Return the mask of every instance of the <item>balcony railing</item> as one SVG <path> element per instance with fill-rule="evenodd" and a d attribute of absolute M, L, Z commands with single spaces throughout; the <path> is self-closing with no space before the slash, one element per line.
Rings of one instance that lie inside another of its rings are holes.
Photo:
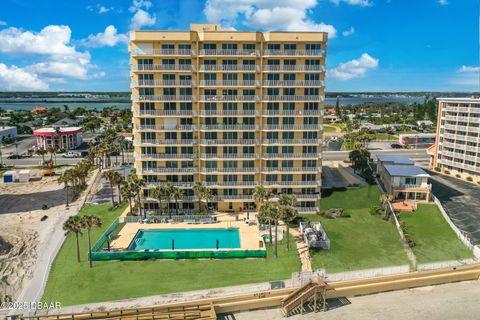
<path fill-rule="evenodd" d="M 266 186 L 273 186 L 277 185 L 282 186 L 298 186 L 309 185 L 307 186 L 315 185 L 317 186 L 321 184 L 321 182 L 319 181 L 263 181 L 263 185 Z"/>
<path fill-rule="evenodd" d="M 160 168 L 138 168 L 137 171 L 139 174 L 156 173 L 176 173 L 180 174 L 187 173 L 197 173 L 198 170 L 195 168 L 167 168 L 164 167 Z"/>
<path fill-rule="evenodd" d="M 319 168 L 315 167 L 277 167 L 279 168 L 264 167 L 263 169 L 262 167 L 262 172 L 308 172 L 317 173 L 320 171 Z"/>
<path fill-rule="evenodd" d="M 231 187 L 235 187 L 254 186 L 258 184 L 254 181 L 218 181 L 216 182 L 205 182 L 205 185 L 208 186 Z"/>
<path fill-rule="evenodd" d="M 321 110 L 305 110 L 301 109 L 303 110 L 263 110 L 262 113 L 263 116 L 290 116 L 294 115 L 307 116 L 319 116 L 324 114 Z"/>
<path fill-rule="evenodd" d="M 264 51 L 263 56 L 322 56 L 326 53 L 325 52 L 324 50 L 272 50 L 268 49 Z"/>
<path fill-rule="evenodd" d="M 135 157 L 137 157 L 141 159 L 194 159 L 196 155 L 192 154 L 164 154 L 158 153 L 156 154 L 139 154 Z"/>
<path fill-rule="evenodd" d="M 230 101 L 260 101 L 260 97 L 255 95 L 249 95 L 245 96 L 239 95 L 231 95 L 211 96 L 201 95 L 200 97 L 200 101 L 203 102 L 209 102 Z"/>
<path fill-rule="evenodd" d="M 131 86 L 134 87 L 155 87 L 174 86 L 178 87 L 183 86 L 187 87 L 196 85 L 196 82 L 193 80 L 132 80 L 131 82 Z"/>
<path fill-rule="evenodd" d="M 146 186 L 149 187 L 161 186 L 166 184 L 168 183 L 174 186 L 176 186 L 182 188 L 192 188 L 194 183 L 192 182 L 175 182 L 157 181 L 152 181 L 150 182 L 146 182 Z"/>
<path fill-rule="evenodd" d="M 201 116 L 253 116 L 259 113 L 255 110 L 201 110 L 200 113 Z"/>
<path fill-rule="evenodd" d="M 154 102 L 159 101 L 157 102 L 166 101 L 188 101 L 193 102 L 191 101 L 196 101 L 194 96 L 190 95 L 182 95 L 178 96 L 174 95 L 132 95 L 131 97 L 132 101 L 136 101 L 135 102 L 139 101 Z"/>
<path fill-rule="evenodd" d="M 302 158 L 300 159 L 308 158 L 317 159 L 322 157 L 322 154 L 318 153 L 263 153 L 261 158 L 276 159 L 293 159 Z"/>
<path fill-rule="evenodd" d="M 295 124 L 289 125 L 283 124 L 285 125 L 264 125 L 262 126 L 262 130 L 312 130 L 321 130 L 323 129 L 323 125 L 307 125 Z"/>
<path fill-rule="evenodd" d="M 263 68 L 264 71 L 309 71 L 307 72 L 313 71 L 317 71 L 321 72 L 325 71 L 325 67 L 322 65 L 265 65 Z"/>
<path fill-rule="evenodd" d="M 210 173 L 256 173 L 258 170 L 255 168 L 236 168 L 225 167 L 221 168 L 201 168 L 199 172 L 207 174 Z"/>
<path fill-rule="evenodd" d="M 322 140 L 320 139 L 264 139 L 261 144 L 268 145 L 279 145 L 300 144 L 313 144 L 317 145 L 318 144 L 322 144 Z"/>
<path fill-rule="evenodd" d="M 217 201 L 232 200 L 249 200 L 254 201 L 252 195 L 218 195 L 213 198 Z"/>
<path fill-rule="evenodd" d="M 248 153 L 247 154 L 243 153 L 229 154 L 209 154 L 204 153 L 200 154 L 200 159 L 216 159 L 214 158 L 223 159 L 256 159 L 257 155 L 253 153 L 252 154 Z"/>
<path fill-rule="evenodd" d="M 196 115 L 196 111 L 190 110 L 134 110 L 134 115 L 137 116 L 194 116 Z"/>
<path fill-rule="evenodd" d="M 201 65 L 200 67 L 200 71 L 244 71 L 249 72 L 247 71 L 253 72 L 258 71 L 260 70 L 259 66 L 255 65 Z"/>
<path fill-rule="evenodd" d="M 296 207 L 297 211 L 300 213 L 315 213 L 320 211 L 321 210 L 317 207 Z"/>
<path fill-rule="evenodd" d="M 251 131 L 258 130 L 258 126 L 256 125 L 235 124 L 233 125 L 222 124 L 218 124 L 216 125 L 201 125 L 200 129 L 203 131 L 232 131 L 238 131 L 236 130 L 245 131 Z"/>
<path fill-rule="evenodd" d="M 199 51 L 199 55 L 202 56 L 246 56 L 255 57 L 260 56 L 260 52 L 257 50 L 249 50 L 229 49 L 203 49 Z"/>
<path fill-rule="evenodd" d="M 138 141 L 134 141 L 134 145 L 142 146 L 143 145 L 189 145 L 196 144 L 197 140 L 189 139 L 190 140 L 163 139 L 145 139 Z"/>
<path fill-rule="evenodd" d="M 195 71 L 195 66 L 190 64 L 182 64 L 184 65 L 178 64 L 139 64 L 137 65 L 132 65 L 132 71 L 134 72 L 145 71 Z"/>
<path fill-rule="evenodd" d="M 258 143 L 258 140 L 254 139 L 201 139 L 199 143 L 201 145 L 252 145 Z"/>
<path fill-rule="evenodd" d="M 398 186 L 394 186 L 394 189 L 425 189 L 430 190 L 432 186 L 431 184 L 423 183 L 421 184 L 402 184 Z"/>
<path fill-rule="evenodd" d="M 150 55 L 171 56 L 181 56 L 179 55 L 188 56 L 195 56 L 196 54 L 195 50 L 189 49 L 135 49 L 137 50 L 132 50 L 132 55 Z"/>
<path fill-rule="evenodd" d="M 146 130 L 155 131 L 164 131 L 162 130 L 169 131 L 191 131 L 196 129 L 196 125 L 134 125 L 134 129 L 137 130 L 141 130 L 148 131 Z"/>
<path fill-rule="evenodd" d="M 268 101 L 322 101 L 324 100 L 324 96 L 316 95 L 281 95 L 283 96 L 277 95 L 265 95 L 264 97 L 263 95 L 263 100 Z"/>
<path fill-rule="evenodd" d="M 200 86 L 209 87 L 230 87 L 228 86 L 235 87 L 253 87 L 260 86 L 260 82 L 255 80 L 201 80 L 200 82 Z"/>
<path fill-rule="evenodd" d="M 324 82 L 319 80 L 264 80 L 262 83 L 263 86 L 270 87 L 281 87 L 285 86 L 292 87 L 298 86 L 307 87 L 311 86 L 312 87 L 319 87 L 324 85 Z"/>

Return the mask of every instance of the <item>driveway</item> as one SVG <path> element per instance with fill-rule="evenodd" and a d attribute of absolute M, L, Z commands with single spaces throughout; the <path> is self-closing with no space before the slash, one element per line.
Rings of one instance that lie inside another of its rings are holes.
<path fill-rule="evenodd" d="M 455 178 L 435 173 L 430 171 L 433 194 L 439 199 L 448 215 L 458 228 L 466 233 L 473 245 L 480 245 L 480 187 L 470 183 L 459 180 Z"/>

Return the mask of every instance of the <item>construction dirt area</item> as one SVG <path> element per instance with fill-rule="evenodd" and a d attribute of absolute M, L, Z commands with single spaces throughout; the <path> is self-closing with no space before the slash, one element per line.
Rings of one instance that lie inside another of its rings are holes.
<path fill-rule="evenodd" d="M 43 252 L 42 244 L 55 228 L 62 228 L 60 216 L 65 215 L 66 209 L 65 203 L 66 199 L 64 185 L 57 182 L 58 177 L 45 177 L 38 181 L 31 181 L 27 183 L 16 183 L 0 184 L 0 302 L 14 301 L 21 291 L 24 280 L 32 276 L 33 266 L 38 256 Z M 42 209 L 45 205 L 47 209 Z"/>

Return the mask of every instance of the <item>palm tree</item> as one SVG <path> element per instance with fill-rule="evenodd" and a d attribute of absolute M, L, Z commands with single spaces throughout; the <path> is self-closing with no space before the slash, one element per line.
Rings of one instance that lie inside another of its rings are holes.
<path fill-rule="evenodd" d="M 269 243 L 272 244 L 272 237 L 271 222 L 272 218 L 274 221 L 278 214 L 278 208 L 276 203 L 269 201 L 263 201 L 259 208 L 259 213 L 262 220 L 268 220 L 270 225 L 269 232 Z M 275 249 L 275 257 L 277 256 L 276 247 Z M 275 236 L 276 240 L 277 236 Z"/>
<path fill-rule="evenodd" d="M 82 234 L 82 230 L 85 226 L 84 221 L 81 217 L 77 216 L 70 216 L 65 222 L 62 229 L 66 231 L 65 236 L 69 233 L 75 233 L 76 238 L 77 258 L 77 262 L 80 262 L 80 257 L 79 238 L 79 234 L 81 235 Z"/>
<path fill-rule="evenodd" d="M 168 209 L 169 216 L 171 219 L 172 213 L 171 215 L 170 204 L 170 200 L 172 196 L 172 192 L 174 187 L 170 182 L 168 182 L 162 186 L 164 195 L 166 200 L 167 209 Z"/>
<path fill-rule="evenodd" d="M 67 169 L 58 179 L 59 184 L 60 183 L 64 183 L 66 192 L 66 205 L 67 209 L 69 205 L 69 200 L 68 189 L 69 185 L 68 184 L 72 179 L 72 173 L 71 169 Z"/>
<path fill-rule="evenodd" d="M 278 201 L 279 205 L 284 206 L 289 206 L 294 207 L 297 201 L 295 195 L 281 194 L 279 197 Z"/>
<path fill-rule="evenodd" d="M 135 193 L 133 192 L 129 183 L 123 183 L 120 189 L 120 193 L 122 194 L 123 199 L 127 199 L 129 203 L 130 213 L 131 214 L 133 214 L 132 201 L 132 199 L 135 195 Z"/>
<path fill-rule="evenodd" d="M 298 211 L 295 207 L 291 206 L 280 206 L 281 215 L 281 219 L 285 222 L 286 226 L 286 233 L 287 239 L 286 237 L 287 245 L 287 252 L 290 248 L 289 233 L 289 224 L 293 221 L 298 217 Z"/>
<path fill-rule="evenodd" d="M 113 184 L 117 186 L 118 190 L 118 203 L 120 204 L 122 203 L 121 188 L 124 182 L 124 177 L 117 171 L 115 171 L 113 182 Z"/>
<path fill-rule="evenodd" d="M 209 202 L 212 198 L 213 200 L 213 194 L 211 189 L 207 187 L 205 187 L 202 193 L 202 199 L 203 197 L 206 201 L 206 203 L 207 213 L 209 210 Z"/>
<path fill-rule="evenodd" d="M 112 169 L 102 173 L 102 177 L 109 181 L 111 192 L 112 207 L 113 206 L 115 206 L 114 199 L 114 191 L 113 186 L 114 188 L 114 184 L 115 178 L 116 180 L 115 173 L 119 173 Z"/>
<path fill-rule="evenodd" d="M 389 194 L 383 194 L 379 197 L 379 201 L 381 202 L 384 213 L 384 217 L 385 219 L 388 217 L 387 210 L 388 203 L 392 201 L 393 200 L 393 196 Z"/>
<path fill-rule="evenodd" d="M 154 198 L 158 200 L 159 202 L 160 215 L 163 215 L 163 209 L 162 200 L 164 196 L 164 190 L 163 186 L 156 186 L 152 191 L 151 189 L 150 195 Z"/>
<path fill-rule="evenodd" d="M 256 202 L 260 205 L 257 205 L 258 208 L 262 205 L 264 201 L 268 201 L 272 194 L 271 189 L 266 189 L 263 185 L 259 185 L 254 188 L 253 198 L 254 198 Z M 269 243 L 272 244 L 272 228 L 271 221 L 272 220 L 268 219 L 269 231 Z"/>
<path fill-rule="evenodd" d="M 92 263 L 91 254 L 92 253 L 91 248 L 91 229 L 94 227 L 101 227 L 102 223 L 101 218 L 97 216 L 93 215 L 85 215 L 87 216 L 83 216 L 82 221 L 83 219 L 84 226 L 87 230 L 88 236 L 89 256 L 89 262 L 90 268 L 92 267 Z"/>
<path fill-rule="evenodd" d="M 205 189 L 205 185 L 204 187 L 201 181 L 196 181 L 194 184 L 193 188 L 194 192 L 197 196 L 198 202 L 198 206 L 199 214 L 201 211 L 201 202 L 203 198 L 203 196 Z"/>
<path fill-rule="evenodd" d="M 139 214 L 140 215 L 142 215 L 141 208 L 141 204 L 140 193 L 142 188 L 145 184 L 144 180 L 139 179 L 136 173 L 136 169 L 132 169 L 127 179 L 127 180 L 132 190 L 136 195 L 138 204 Z M 144 211 L 144 216 L 146 219 L 146 214 Z"/>
<path fill-rule="evenodd" d="M 184 193 L 182 189 L 174 185 L 171 191 L 171 195 L 175 201 L 175 205 L 176 215 L 178 215 L 178 211 L 179 207 L 178 200 L 182 197 Z"/>
<path fill-rule="evenodd" d="M 40 147 L 36 149 L 35 154 L 38 155 L 42 156 L 42 163 L 45 163 L 45 155 L 49 152 L 42 147 Z"/>

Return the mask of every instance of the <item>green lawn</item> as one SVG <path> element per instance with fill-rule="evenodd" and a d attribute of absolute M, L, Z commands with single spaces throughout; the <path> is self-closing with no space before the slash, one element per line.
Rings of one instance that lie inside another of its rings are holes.
<path fill-rule="evenodd" d="M 75 243 L 73 235 L 68 236 L 52 267 L 42 301 L 60 301 L 64 306 L 169 293 L 261 282 L 276 280 L 289 279 L 292 272 L 300 271 L 301 265 L 292 239 L 292 248 L 288 253 L 285 248 L 285 243 L 279 244 L 279 258 L 274 259 L 272 247 L 267 246 L 267 259 L 187 260 L 114 261 L 104 262 L 95 262 L 92 269 L 88 268 L 87 255 L 87 238 L 85 233 L 81 240 L 82 263 L 78 264 L 75 258 Z M 104 225 L 93 232 L 95 241 L 101 234 L 121 212 L 124 208 L 111 212 L 107 210 L 110 204 L 84 207 L 80 214 L 95 214 L 102 217 Z"/>
<path fill-rule="evenodd" d="M 443 217 L 437 206 L 433 204 L 419 204 L 416 212 L 402 212 L 399 219 L 404 222 L 406 227 L 407 232 L 416 241 L 416 245 L 413 249 L 418 263 L 426 263 L 469 258 L 474 257 L 472 253 L 459 239 Z"/>
<path fill-rule="evenodd" d="M 334 126 L 324 125 L 323 130 L 325 132 L 336 132 L 336 128 Z"/>
<path fill-rule="evenodd" d="M 382 133 L 378 133 L 370 135 L 371 136 L 373 140 L 398 140 L 398 137 L 394 135 Z"/>
<path fill-rule="evenodd" d="M 366 186 L 359 189 L 352 189 L 345 191 L 336 191 L 322 198 L 321 203 L 322 211 L 335 207 L 341 207 L 351 214 L 351 218 L 343 218 L 329 219 L 319 216 L 307 215 L 303 217 L 310 220 L 320 221 L 324 227 L 331 241 L 331 249 L 318 251 L 312 249 L 311 254 L 313 268 L 324 268 L 330 273 L 408 264 L 410 263 L 403 250 L 402 243 L 397 231 L 391 222 L 384 221 L 378 216 L 371 216 L 368 212 L 368 206 L 378 204 L 380 192 L 377 186 Z"/>

